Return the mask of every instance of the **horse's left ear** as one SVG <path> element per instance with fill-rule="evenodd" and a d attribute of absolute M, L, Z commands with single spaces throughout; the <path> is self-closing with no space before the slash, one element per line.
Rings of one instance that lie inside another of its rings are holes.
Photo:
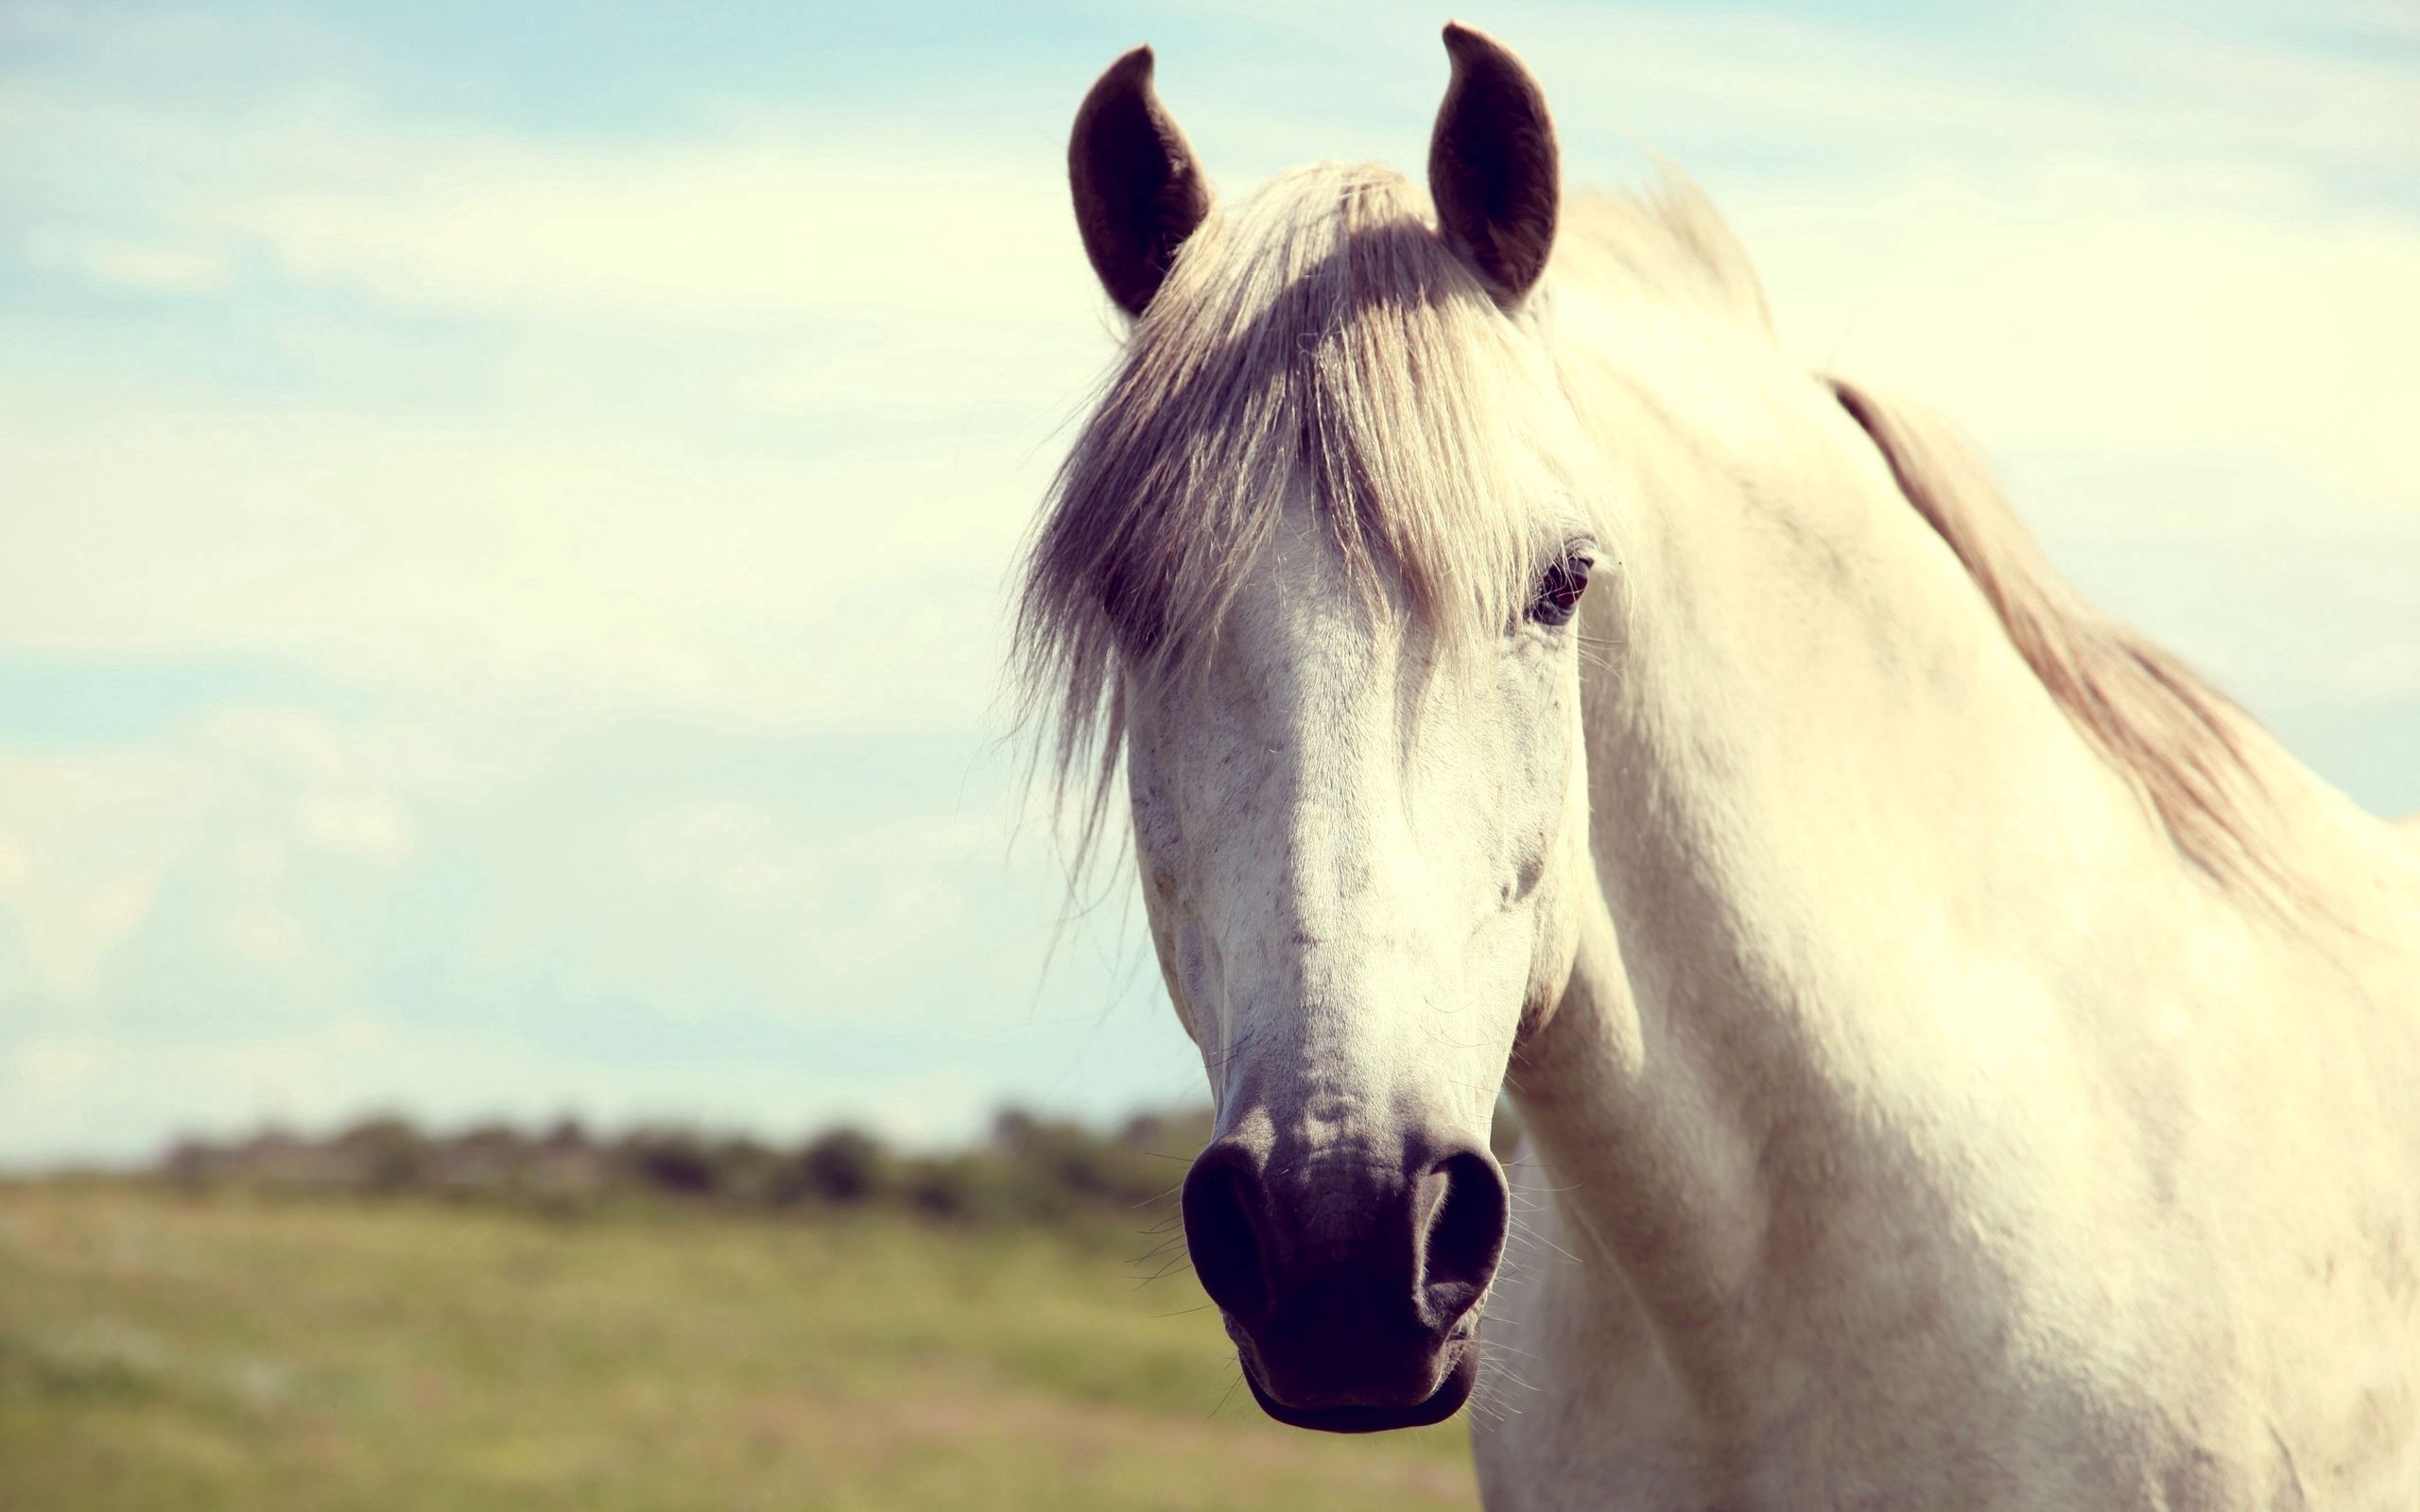
<path fill-rule="evenodd" d="M 1513 52 L 1478 30 L 1449 22 L 1443 36 L 1452 62 L 1452 76 L 1433 133 L 1427 171 L 1443 239 L 1478 272 L 1508 309 L 1523 299 L 1544 271 L 1554 238 L 1560 201 L 1559 152 L 1542 88 Z"/>
<path fill-rule="evenodd" d="M 1165 279 L 1182 245 L 1207 215 L 1212 198 L 1185 139 L 1152 90 L 1153 54 L 1141 45 L 1117 59 L 1092 87 L 1078 112 L 1068 148 L 1070 182 L 1076 213 L 1087 254 L 1112 299 L 1131 316 L 1140 316 Z"/>

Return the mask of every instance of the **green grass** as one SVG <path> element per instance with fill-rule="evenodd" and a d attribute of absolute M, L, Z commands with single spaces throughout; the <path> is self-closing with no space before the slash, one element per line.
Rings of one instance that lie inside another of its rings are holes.
<path fill-rule="evenodd" d="M 1215 1317 L 1184 1272 L 1137 1286 L 1149 1238 L 951 1232 L 891 1217 L 823 1224 L 642 1211 L 564 1219 L 442 1204 L 190 1198 L 139 1187 L 0 1186 L 0 1511 L 562 1508 L 973 1509 L 1467 1508 L 1475 1503 L 1461 1425 L 1354 1440 L 1302 1434 L 1267 1422 L 1241 1391 Z"/>

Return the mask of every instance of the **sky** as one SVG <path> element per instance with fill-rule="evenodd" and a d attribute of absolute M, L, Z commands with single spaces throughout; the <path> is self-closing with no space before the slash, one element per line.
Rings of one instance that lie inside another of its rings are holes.
<path fill-rule="evenodd" d="M 786 1138 L 844 1119 L 917 1144 L 964 1138 L 1008 1100 L 1098 1119 L 1201 1095 L 1199 1064 L 1166 1006 L 1124 875 L 1070 891 L 1000 705 L 1005 587 L 1050 470 L 1118 336 L 1076 241 L 1062 180 L 1065 127 L 1089 80 L 1126 46 L 1155 43 L 1161 91 L 1223 190 L 1321 156 L 1418 166 L 1446 73 L 1437 14 L 1406 6 L 1209 0 L 1185 5 L 127 4 L 0 0 L 0 1165 L 143 1158 L 170 1138 L 404 1110 L 442 1126 L 489 1117 L 687 1120 Z M 1760 266 L 1794 353 L 1940 404 L 1981 440 L 2052 556 L 2100 601 L 2183 651 L 2360 802 L 2385 813 L 2420 803 L 2420 12 L 2396 0 L 2255 6 L 1577 5 L 1528 0 L 1461 13 L 1526 54 L 1553 102 L 1573 182 L 1636 185 L 1667 156 L 1724 207 Z"/>

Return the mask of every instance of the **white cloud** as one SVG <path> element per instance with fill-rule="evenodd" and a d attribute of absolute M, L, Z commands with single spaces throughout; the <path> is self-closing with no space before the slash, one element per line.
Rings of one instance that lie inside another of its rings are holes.
<path fill-rule="evenodd" d="M 1009 887 L 1016 885 L 1006 863 L 1003 815 L 989 812 L 968 816 L 923 816 L 889 824 L 855 837 L 834 856 L 835 870 L 845 878 L 855 906 L 842 916 L 821 920 L 812 944 L 818 974 L 836 979 L 858 978 L 889 962 L 920 958 L 944 959 L 963 946 L 971 906 L 966 894 L 975 887 Z M 1015 1013 L 1015 1005 L 995 999 L 954 1005 L 969 1026 L 998 1023 Z"/>
<path fill-rule="evenodd" d="M 788 136 L 663 147 L 535 148 L 513 143 L 401 135 L 361 145 L 368 182 L 344 193 L 290 193 L 231 201 L 215 214 L 230 233 L 249 238 L 302 281 L 343 284 L 399 303 L 575 317 L 604 311 L 699 320 L 770 316 L 856 318 L 871 309 L 1032 326 L 1085 315 L 1093 300 L 1051 162 L 835 159 L 821 142 Z"/>
<path fill-rule="evenodd" d="M 0 987 L 74 1001 L 93 990 L 112 953 L 149 919 L 166 873 L 200 832 L 205 816 L 225 791 L 208 771 L 156 752 L 29 752 L 0 749 L 0 907 L 16 924 L 24 954 L 15 962 L 0 957 Z"/>
<path fill-rule="evenodd" d="M 266 656 L 338 675 L 421 687 L 544 685 L 553 697 L 597 706 L 642 703 L 823 728 L 964 728 L 979 719 L 997 684 L 998 581 L 1042 480 L 1038 458 L 995 445 L 892 460 L 741 463 L 682 457 L 635 439 L 504 438 L 408 421 L 219 412 L 96 413 L 51 404 L 27 386 L 12 386 L 49 422 L 0 438 L 0 472 L 43 506 L 0 564 L 0 639 L 77 653 Z"/>
<path fill-rule="evenodd" d="M 717 907 L 748 913 L 782 912 L 803 923 L 830 890 L 829 866 L 814 847 L 786 830 L 780 820 L 758 806 L 727 799 L 695 799 L 645 816 L 631 827 L 626 846 L 634 875 L 654 886 L 701 896 Z"/>
<path fill-rule="evenodd" d="M 230 914 L 225 924 L 228 943 L 238 957 L 252 964 L 273 968 L 285 968 L 300 964 L 310 952 L 301 925 L 291 915 L 274 907 L 253 903 L 241 905 Z"/>
<path fill-rule="evenodd" d="M 543 764 L 562 728 L 549 710 L 479 704 L 476 686 L 457 690 L 462 696 L 375 708 L 347 718 L 300 701 L 237 697 L 213 706 L 162 741 L 204 765 L 243 773 L 257 789 L 300 799 L 292 815 L 308 839 L 308 807 L 324 802 L 392 812 L 369 821 L 374 829 L 400 829 L 410 838 L 409 800 L 424 797 L 458 801 L 475 799 L 529 775 Z M 352 848 L 354 859 L 380 860 L 389 848 L 375 844 Z"/>
<path fill-rule="evenodd" d="M 1001 666 L 996 585 L 1047 472 L 1050 429 L 1112 351 L 1047 150 L 1033 161 L 896 149 L 877 163 L 832 150 L 832 135 L 760 113 L 692 143 L 613 146 L 383 124 L 311 94 L 182 120 L 166 106 L 80 101 L 23 85 L 0 92 L 0 131 L 45 146 L 1 175 L 109 225 L 147 224 L 163 246 L 204 243 L 371 301 L 376 314 L 282 321 L 278 346 L 307 376 L 312 398 L 266 404 L 164 386 L 147 370 L 78 389 L 44 361 L 0 367 L 0 397 L 27 423 L 0 442 L 0 474 L 43 508 L 0 568 L 0 634 L 19 644 L 97 654 L 211 647 L 424 687 L 498 682 L 600 706 L 637 701 L 821 728 L 967 728 L 982 718 Z M 381 383 L 437 389 L 466 370 L 501 375 L 501 413 L 472 425 L 378 402 Z M 732 455 L 731 417 L 753 415 L 759 452 L 779 423 L 828 436 L 770 461 Z M 489 324 L 450 328 L 457 351 L 423 353 L 395 334 L 424 310 Z M 99 162 L 122 190 L 102 207 L 79 191 Z M 103 246 L 71 221 L 60 246 Z"/>
<path fill-rule="evenodd" d="M 390 799 L 379 795 L 316 793 L 305 795 L 297 804 L 295 826 L 301 839 L 356 861 L 383 867 L 399 865 L 413 852 L 415 839 L 412 823 L 402 808 Z"/>
<path fill-rule="evenodd" d="M 2314 7 L 2314 20 L 2378 40 L 2405 43 L 2420 42 L 2420 15 L 2400 0 L 2353 0 L 2349 3 Z"/>
<path fill-rule="evenodd" d="M 737 380 L 733 393 L 747 407 L 767 414 L 814 417 L 877 409 L 943 419 L 977 405 L 1012 405 L 1055 416 L 1072 411 L 1081 392 L 1105 366 L 1114 349 L 1099 326 L 1081 318 L 1040 323 L 888 319 L 790 346 Z"/>
<path fill-rule="evenodd" d="M 298 850 L 332 857 L 339 866 L 389 871 L 410 858 L 416 842 L 408 807 L 415 799 L 487 792 L 538 755 L 522 720 L 466 721 L 422 707 L 411 721 L 341 722 L 307 710 L 259 706 L 221 709 L 130 746 L 0 749 L 0 937 L 16 936 L 20 952 L 0 951 L 0 988 L 80 1018 L 109 997 L 109 971 L 125 949 L 159 924 L 177 939 L 184 920 L 161 918 L 164 885 L 182 870 L 199 881 L 184 907 L 216 910 L 216 936 L 237 960 L 281 968 L 302 964 L 311 953 L 294 904 L 310 881 L 294 863 Z M 447 747 L 441 760 L 430 760 L 426 740 L 433 732 Z M 195 958 L 185 969 L 206 981 L 213 964 Z"/>
<path fill-rule="evenodd" d="M 2344 666 L 2336 681 L 2345 701 L 2355 703 L 2420 698 L 2420 638 L 2398 641 L 2388 641 L 2359 650 Z M 2415 580 L 2415 576 L 2405 576 L 2401 580 L 2406 586 Z"/>
<path fill-rule="evenodd" d="M 1941 27 L 1892 26 L 1889 17 L 1824 17 L 1748 7 L 1607 7 L 1582 0 L 1509 0 L 1490 9 L 1487 28 L 1525 56 L 1545 85 L 1568 152 L 1611 153 L 1624 140 L 1739 148 L 1736 161 L 1785 163 L 1792 178 L 1866 177 L 1901 163 L 2092 158 L 2245 167 L 2366 161 L 2408 169 L 2411 61 L 2389 49 L 2317 51 L 2290 30 L 2296 16 L 2175 23 L 2136 9 L 2062 3 L 1969 16 Z M 1161 85 L 1195 143 L 1222 140 L 1250 154 L 1253 172 L 1317 155 L 1370 152 L 1414 165 L 1447 68 L 1432 22 L 1412 23 L 1383 0 L 1305 7 L 1284 0 L 1215 0 L 1237 36 L 1283 31 L 1291 44 L 1282 57 L 1266 47 L 1161 49 Z M 1212 89 L 1263 103 L 1249 118 L 1225 109 Z M 1351 137 L 1340 144 L 1304 139 L 1310 120 Z M 1593 179 L 1607 169 L 1585 158 L 1569 163 Z"/>
<path fill-rule="evenodd" d="M 225 272 L 225 249 L 258 255 L 298 283 L 343 287 L 392 305 L 552 320 L 642 319 L 720 325 L 771 318 L 858 320 L 876 313 L 1030 330 L 1100 327 L 1098 298 L 1067 213 L 1057 140 L 1039 137 L 977 144 L 886 129 L 883 150 L 836 149 L 833 121 L 762 111 L 727 112 L 721 126 L 685 140 L 603 143 L 405 125 L 363 115 L 315 92 L 282 94 L 194 118 L 164 106 L 78 98 L 22 82 L 0 85 L 0 132 L 38 146 L 0 170 L 27 196 L 104 226 L 149 221 L 161 239 L 139 242 L 69 219 L 46 225 L 38 242 L 44 258 L 170 281 Z M 83 193 L 97 166 L 129 199 Z"/>
<path fill-rule="evenodd" d="M 51 231 L 38 231 L 27 239 L 26 257 L 37 267 L 65 268 L 98 284 L 157 294 L 191 294 L 219 288 L 227 284 L 233 271 L 224 256 L 196 248 L 104 238 L 75 238 Z"/>

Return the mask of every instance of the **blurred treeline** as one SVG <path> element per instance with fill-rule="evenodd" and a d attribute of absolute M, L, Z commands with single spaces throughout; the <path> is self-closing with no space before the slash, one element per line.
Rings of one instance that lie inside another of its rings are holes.
<path fill-rule="evenodd" d="M 889 1209 L 950 1221 L 1033 1223 L 1134 1215 L 1172 1205 L 1187 1164 L 1210 1136 L 1208 1108 L 1141 1114 L 1107 1131 L 1011 1108 L 996 1114 L 987 1136 L 969 1148 L 941 1154 L 902 1152 L 861 1129 L 837 1126 L 791 1146 L 683 1126 L 642 1126 L 602 1135 L 569 1118 L 539 1131 L 493 1123 L 448 1133 L 430 1131 L 401 1116 L 374 1116 L 320 1139 L 273 1129 L 231 1142 L 180 1141 L 164 1157 L 159 1174 L 182 1188 L 382 1197 L 428 1196 L 503 1202 L 567 1212 L 639 1199 L 804 1215 Z"/>

